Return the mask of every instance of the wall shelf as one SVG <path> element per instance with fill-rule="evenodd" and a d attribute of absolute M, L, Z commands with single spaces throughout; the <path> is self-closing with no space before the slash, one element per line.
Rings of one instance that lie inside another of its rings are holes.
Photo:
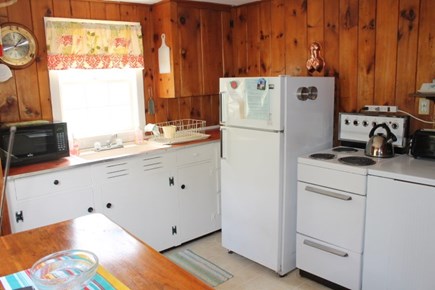
<path fill-rule="evenodd" d="M 411 93 L 410 96 L 418 97 L 421 98 L 425 98 L 429 99 L 433 101 L 435 101 L 435 92 L 428 93 L 424 93 L 416 92 L 415 93 Z"/>

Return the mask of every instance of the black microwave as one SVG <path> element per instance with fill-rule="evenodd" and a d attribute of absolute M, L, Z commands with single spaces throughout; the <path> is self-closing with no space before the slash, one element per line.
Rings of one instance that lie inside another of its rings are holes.
<path fill-rule="evenodd" d="M 62 122 L 57 122 L 53 123 L 46 123 L 23 126 L 17 125 L 11 155 L 11 166 L 26 165 L 46 161 L 53 160 L 69 156 L 69 147 L 67 129 L 67 124 Z M 0 131 L 0 158 L 1 156 L 3 166 L 5 166 L 10 135 L 10 128 L 2 128 Z"/>
<path fill-rule="evenodd" d="M 416 158 L 424 158 L 435 159 L 435 130 L 431 129 L 420 129 L 415 132 L 412 139 L 411 154 Z"/>

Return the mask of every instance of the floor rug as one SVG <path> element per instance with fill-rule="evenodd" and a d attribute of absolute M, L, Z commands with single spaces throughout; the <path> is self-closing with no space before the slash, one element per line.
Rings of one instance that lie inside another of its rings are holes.
<path fill-rule="evenodd" d="M 233 275 L 218 266 L 198 255 L 189 249 L 172 252 L 165 254 L 169 259 L 195 276 L 208 284 L 213 287 L 215 287 L 233 277 Z"/>

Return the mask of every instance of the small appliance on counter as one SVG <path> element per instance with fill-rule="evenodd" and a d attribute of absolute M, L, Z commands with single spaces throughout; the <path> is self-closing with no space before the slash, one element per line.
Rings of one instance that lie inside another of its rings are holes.
<path fill-rule="evenodd" d="M 52 123 L 45 121 L 35 121 L 31 122 L 8 124 L 16 126 L 15 140 L 11 155 L 11 166 L 26 165 L 46 161 L 59 159 L 60 158 L 69 156 L 69 147 L 67 129 L 67 123 L 57 122 Z M 10 134 L 10 130 L 8 126 L 3 126 L 0 130 L 0 156 L 3 162 L 3 165 L 6 159 Z"/>
<path fill-rule="evenodd" d="M 412 139 L 411 152 L 412 156 L 423 159 L 426 158 L 431 159 L 435 159 L 435 129 L 420 129 L 415 132 Z"/>

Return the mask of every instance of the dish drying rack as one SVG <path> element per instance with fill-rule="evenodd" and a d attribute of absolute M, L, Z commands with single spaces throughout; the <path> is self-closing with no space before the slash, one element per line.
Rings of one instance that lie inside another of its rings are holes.
<path fill-rule="evenodd" d="M 211 136 L 203 133 L 206 125 L 206 121 L 202 120 L 188 119 L 179 119 L 181 120 L 170 121 L 158 123 L 154 124 L 158 127 L 158 134 L 156 134 L 148 140 L 162 144 L 175 144 L 204 139 L 206 139 Z M 175 126 L 176 128 L 175 136 L 172 138 L 164 138 L 163 126 Z"/>

